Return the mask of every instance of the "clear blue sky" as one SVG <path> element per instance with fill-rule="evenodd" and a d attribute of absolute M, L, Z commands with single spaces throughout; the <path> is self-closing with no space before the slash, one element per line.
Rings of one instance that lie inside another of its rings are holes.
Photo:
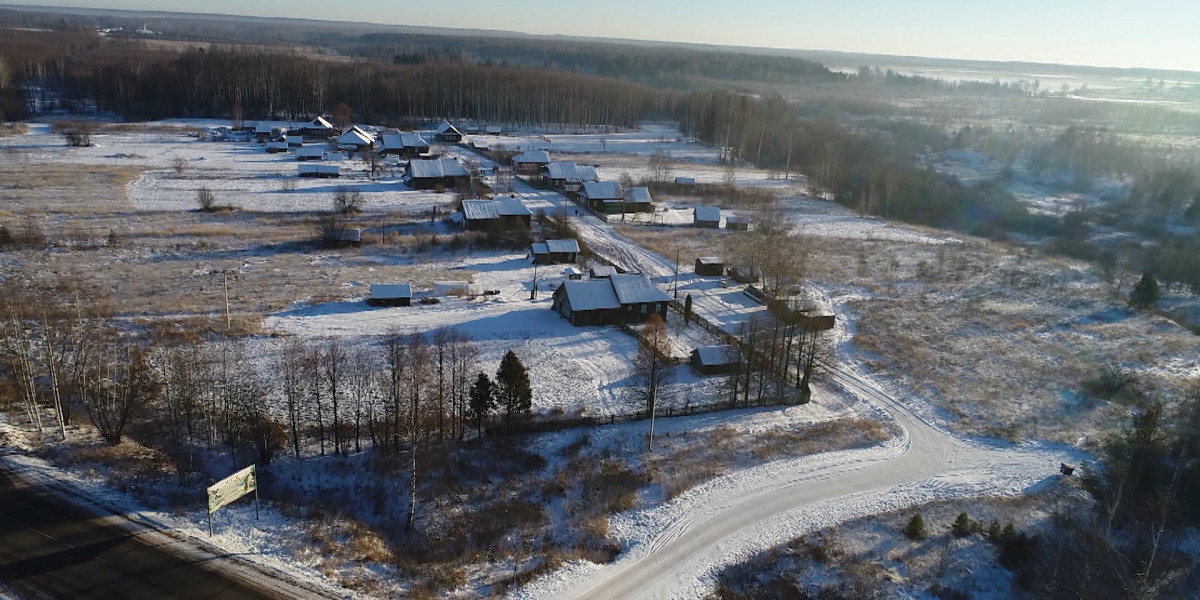
<path fill-rule="evenodd" d="M 545 34 L 560 34 L 925 56 L 1027 61 L 1127 67 L 1136 66 L 1200 70 L 1200 2 L 1193 0 L 581 0 L 348 0 L 339 3 L 325 0 L 208 0 L 201 2 L 154 0 L 24 0 L 30 4 L 221 13 L 506 30 Z"/>

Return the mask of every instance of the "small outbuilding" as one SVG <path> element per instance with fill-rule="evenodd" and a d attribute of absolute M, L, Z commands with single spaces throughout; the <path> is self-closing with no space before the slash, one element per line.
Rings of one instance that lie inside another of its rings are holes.
<path fill-rule="evenodd" d="M 690 187 L 696 185 L 696 180 L 692 177 L 676 177 L 674 181 L 675 185 L 680 186 L 686 186 Z"/>
<path fill-rule="evenodd" d="M 595 265 L 589 268 L 589 279 L 605 279 L 617 274 L 618 274 L 618 270 L 614 267 L 606 265 Z"/>
<path fill-rule="evenodd" d="M 712 206 L 699 206 L 694 208 L 694 226 L 705 228 L 719 228 L 721 220 L 720 208 Z"/>
<path fill-rule="evenodd" d="M 319 164 L 315 165 L 311 164 L 298 165 L 298 176 L 306 178 L 340 178 L 340 169 L 338 165 L 334 164 L 333 165 Z"/>
<path fill-rule="evenodd" d="M 733 231 L 749 231 L 751 228 L 751 221 L 749 217 L 745 216 L 731 216 L 726 218 L 725 223 L 726 221 L 725 229 Z"/>
<path fill-rule="evenodd" d="M 716 257 L 701 257 L 696 259 L 694 269 L 696 275 L 710 277 L 719 277 L 724 275 L 725 266 L 723 259 Z"/>
<path fill-rule="evenodd" d="M 739 349 L 733 345 L 720 345 L 701 347 L 694 349 L 691 356 L 691 365 L 694 371 L 702 375 L 709 375 L 728 374 L 736 371 L 741 362 L 741 355 Z"/>
<path fill-rule="evenodd" d="M 625 212 L 653 212 L 654 208 L 651 195 L 649 189 L 645 187 L 632 187 L 625 194 Z"/>
<path fill-rule="evenodd" d="M 574 263 L 577 259 L 580 248 L 578 241 L 570 238 L 565 240 L 549 240 L 532 244 L 533 264 L 557 264 Z"/>
<path fill-rule="evenodd" d="M 373 284 L 370 289 L 370 296 L 366 301 L 369 306 L 411 306 L 412 291 L 410 284 Z"/>

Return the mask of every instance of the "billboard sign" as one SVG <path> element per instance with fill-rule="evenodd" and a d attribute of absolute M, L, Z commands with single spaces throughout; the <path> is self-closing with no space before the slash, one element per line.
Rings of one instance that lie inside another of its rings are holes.
<path fill-rule="evenodd" d="M 252 465 L 237 472 L 207 488 L 208 502 L 208 510 L 210 514 L 243 496 L 257 490 L 255 466 Z"/>

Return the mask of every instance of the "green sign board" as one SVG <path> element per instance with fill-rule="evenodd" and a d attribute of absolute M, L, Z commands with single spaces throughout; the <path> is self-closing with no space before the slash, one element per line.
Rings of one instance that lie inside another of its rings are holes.
<path fill-rule="evenodd" d="M 257 489 L 255 467 L 252 465 L 243 469 L 207 488 L 208 502 L 208 510 L 210 514 Z"/>

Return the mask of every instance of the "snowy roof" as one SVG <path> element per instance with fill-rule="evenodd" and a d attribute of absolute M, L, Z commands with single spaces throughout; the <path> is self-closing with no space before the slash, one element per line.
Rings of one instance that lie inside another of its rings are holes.
<path fill-rule="evenodd" d="M 723 259 L 718 257 L 701 257 L 697 259 L 697 263 L 705 265 L 723 265 L 724 263 Z"/>
<path fill-rule="evenodd" d="M 534 255 L 545 254 L 549 253 L 548 245 L 544 242 L 534 242 L 531 246 L 532 251 Z"/>
<path fill-rule="evenodd" d="M 386 134 L 382 136 L 383 146 L 386 149 L 421 148 L 428 148 L 429 145 L 420 134 L 413 132 L 400 132 L 393 134 Z"/>
<path fill-rule="evenodd" d="M 296 156 L 311 157 L 320 157 L 324 155 L 326 148 L 325 146 L 300 146 L 295 152 Z"/>
<path fill-rule="evenodd" d="M 460 131 L 452 125 L 446 121 L 442 121 L 435 130 L 435 135 L 440 135 L 446 133 L 452 133 L 461 135 Z"/>
<path fill-rule="evenodd" d="M 500 126 L 491 126 L 486 126 L 486 132 L 490 134 L 497 134 L 501 133 L 502 129 Z"/>
<path fill-rule="evenodd" d="M 617 271 L 615 267 L 604 265 L 591 266 L 589 270 L 591 277 L 595 278 L 610 277 L 617 274 Z"/>
<path fill-rule="evenodd" d="M 660 290 L 645 275 L 627 274 L 614 274 L 609 279 L 621 304 L 631 304 L 653 302 L 665 302 L 671 299 Z"/>
<path fill-rule="evenodd" d="M 497 219 L 499 216 L 495 202 L 488 200 L 462 200 L 462 211 L 467 220 L 486 220 Z"/>
<path fill-rule="evenodd" d="M 580 281 L 568 280 L 563 283 L 564 292 L 573 311 L 581 311 L 619 308 L 620 302 L 610 282 L 600 280 Z"/>
<path fill-rule="evenodd" d="M 547 152 L 543 150 L 539 150 L 535 151 L 528 151 L 515 156 L 510 160 L 514 163 L 546 164 L 550 162 L 549 157 Z"/>
<path fill-rule="evenodd" d="M 546 164 L 547 174 L 547 178 L 552 179 L 559 179 L 569 181 L 581 181 L 576 165 L 572 162 L 551 162 Z"/>
<path fill-rule="evenodd" d="M 652 201 L 650 191 L 645 187 L 634 187 L 629 189 L 629 202 L 634 203 L 651 203 Z"/>
<path fill-rule="evenodd" d="M 577 241 L 573 239 L 568 239 L 564 240 L 546 240 L 545 244 L 549 253 L 576 253 L 580 252 L 580 247 Z"/>
<path fill-rule="evenodd" d="M 700 364 L 704 366 L 717 366 L 740 363 L 741 359 L 740 352 L 736 346 L 730 345 L 722 345 L 718 346 L 697 347 L 695 350 Z"/>
<path fill-rule="evenodd" d="M 514 198 L 500 198 L 494 201 L 496 204 L 496 211 L 499 216 L 532 216 L 531 212 L 520 199 Z"/>
<path fill-rule="evenodd" d="M 620 188 L 618 183 L 613 181 L 603 181 L 599 182 L 593 181 L 585 181 L 583 184 L 583 193 L 589 200 L 617 199 L 621 198 Z"/>
<path fill-rule="evenodd" d="M 424 179 L 431 178 L 436 179 L 448 177 L 468 177 L 468 172 L 455 158 L 444 157 L 439 159 L 417 160 L 409 161 L 409 174 L 416 179 Z"/>
<path fill-rule="evenodd" d="M 720 210 L 718 207 L 708 206 L 700 206 L 694 208 L 694 217 L 696 222 L 719 222 L 721 218 L 720 215 Z"/>
<path fill-rule="evenodd" d="M 307 124 L 307 128 L 318 129 L 322 128 L 327 129 L 332 129 L 333 125 L 328 121 L 322 117 L 318 115 L 314 120 Z"/>
<path fill-rule="evenodd" d="M 271 133 L 273 130 L 272 126 L 266 122 L 260 122 L 255 129 L 256 133 Z"/>
<path fill-rule="evenodd" d="M 582 275 L 582 271 L 576 267 L 572 266 L 567 266 L 563 271 L 563 275 L 573 276 L 577 276 Z"/>
<path fill-rule="evenodd" d="M 585 165 L 576 166 L 576 171 L 580 181 L 592 181 L 594 182 L 600 180 L 594 167 Z"/>
<path fill-rule="evenodd" d="M 375 140 L 369 133 L 355 126 L 337 139 L 338 143 L 345 145 L 360 145 L 365 146 L 373 144 Z"/>
<path fill-rule="evenodd" d="M 372 299 L 380 299 L 382 300 L 404 298 L 411 298 L 412 293 L 410 284 L 372 284 L 370 290 Z"/>

